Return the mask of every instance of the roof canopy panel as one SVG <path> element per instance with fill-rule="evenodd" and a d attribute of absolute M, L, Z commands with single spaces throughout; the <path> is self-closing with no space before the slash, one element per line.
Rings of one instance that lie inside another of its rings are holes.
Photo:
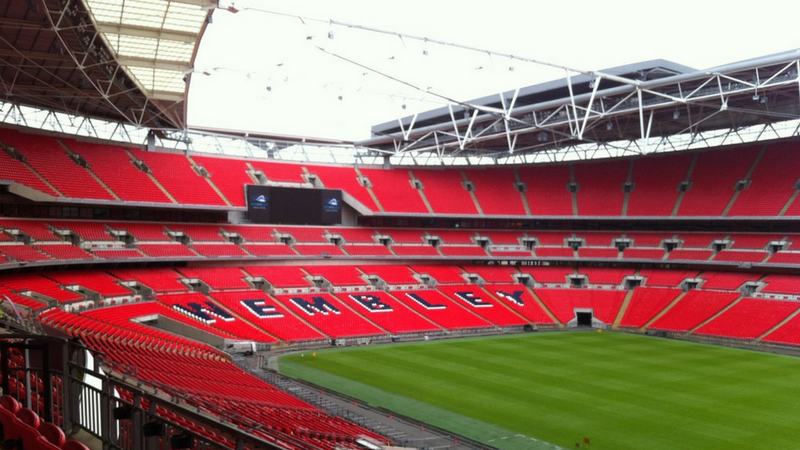
<path fill-rule="evenodd" d="M 210 0 L 73 0 L 69 1 L 51 0 L 11 1 L 0 1 L 0 82 L 2 101 L 120 122 L 153 129 L 184 129 L 186 125 L 185 101 L 187 86 L 185 77 L 190 72 L 197 45 L 213 6 Z"/>

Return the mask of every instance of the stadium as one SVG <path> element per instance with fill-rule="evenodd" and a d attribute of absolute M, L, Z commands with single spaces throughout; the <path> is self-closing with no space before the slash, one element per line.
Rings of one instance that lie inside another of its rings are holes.
<path fill-rule="evenodd" d="M 334 42 L 349 31 L 391 37 L 425 58 L 441 47 L 481 53 L 481 49 L 354 24 L 321 20 L 320 34 L 302 37 L 324 53 L 417 92 L 435 106 L 411 112 L 412 93 L 399 96 L 396 118 L 373 122 L 368 137 L 357 140 L 188 126 L 189 87 L 212 81 L 214 74 L 195 65 L 205 32 L 242 8 L 227 1 L 8 0 L 0 3 L 0 77 L 4 91 L 0 103 L 0 427 L 3 448 L 52 450 L 259 449 L 564 449 L 793 448 L 800 369 L 800 50 L 777 53 L 699 70 L 660 58 L 589 72 L 497 52 L 490 55 L 508 73 L 527 63 L 557 69 L 564 76 L 482 97 L 452 98 L 351 60 L 318 42 Z M 277 94 L 286 78 L 266 79 L 266 95 Z M 355 93 L 331 88 L 332 101 L 340 103 Z M 312 18 L 285 15 L 306 25 Z"/>

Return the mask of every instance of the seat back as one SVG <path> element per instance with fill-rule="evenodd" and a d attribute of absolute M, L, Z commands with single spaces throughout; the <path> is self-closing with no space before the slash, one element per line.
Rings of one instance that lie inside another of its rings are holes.
<path fill-rule="evenodd" d="M 42 437 L 46 439 L 51 443 L 59 447 L 60 448 L 66 441 L 66 436 L 64 432 L 61 428 L 54 424 L 50 422 L 43 422 L 40 426 L 38 430 Z"/>

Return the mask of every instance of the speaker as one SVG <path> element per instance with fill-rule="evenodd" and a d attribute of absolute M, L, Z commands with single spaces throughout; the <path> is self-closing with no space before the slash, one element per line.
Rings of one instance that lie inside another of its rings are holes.
<path fill-rule="evenodd" d="M 173 449 L 180 449 L 191 448 L 193 445 L 193 438 L 189 435 L 184 433 L 170 436 L 170 447 Z"/>
<path fill-rule="evenodd" d="M 143 425 L 143 435 L 146 437 L 161 436 L 164 432 L 164 424 L 160 422 L 154 422 L 148 422 Z"/>
<path fill-rule="evenodd" d="M 128 405 L 124 406 L 117 407 L 113 409 L 113 418 L 118 421 L 120 420 L 131 419 L 132 415 L 132 408 Z"/>

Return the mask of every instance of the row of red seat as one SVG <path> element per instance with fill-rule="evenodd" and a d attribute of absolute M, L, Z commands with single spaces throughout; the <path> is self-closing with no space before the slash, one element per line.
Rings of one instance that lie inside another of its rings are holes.
<path fill-rule="evenodd" d="M 463 283 L 441 285 L 438 289 L 282 294 L 272 296 L 261 291 L 247 290 L 213 292 L 210 296 L 192 293 L 156 295 L 157 301 L 84 311 L 77 321 L 62 312 L 45 312 L 46 321 L 67 329 L 87 327 L 130 340 L 138 338 L 118 329 L 129 329 L 147 333 L 147 327 L 128 321 L 141 316 L 164 316 L 226 339 L 251 340 L 262 342 L 314 340 L 429 333 L 458 330 L 567 324 L 576 319 L 576 310 L 592 310 L 595 319 L 609 325 L 682 332 L 689 332 L 724 310 L 720 326 L 705 327 L 695 332 L 751 339 L 755 339 L 800 309 L 800 301 L 789 299 L 752 298 L 734 289 L 694 289 L 686 292 L 675 287 L 637 287 L 632 290 L 602 288 L 580 289 L 557 287 L 528 287 L 511 283 L 491 283 L 480 287 Z M 800 339 L 778 329 L 769 339 L 788 344 L 800 343 Z M 753 322 L 752 331 L 744 333 L 736 320 Z M 632 296 L 628 308 L 623 310 L 623 301 L 630 292 Z M 736 301 L 736 309 L 730 313 L 725 309 Z M 111 327 L 100 327 L 104 322 Z M 793 327 L 791 321 L 784 326 Z"/>
<path fill-rule="evenodd" d="M 743 262 L 781 264 L 800 264 L 800 235 L 768 233 L 722 233 L 682 232 L 642 233 L 575 231 L 505 231 L 426 229 L 410 230 L 333 227 L 300 227 L 244 226 L 185 224 L 106 224 L 101 222 L 0 219 L 5 239 L 0 242 L 0 255 L 6 263 L 63 260 L 86 260 L 99 262 L 106 258 L 233 258 L 318 256 L 322 255 L 359 257 L 364 256 L 440 257 L 567 258 L 640 260 Z M 60 242 L 55 230 L 76 232 L 85 240 L 98 244 L 88 250 L 68 242 Z M 112 233 L 125 232 L 135 237 L 145 236 L 129 248 L 114 247 Z M 187 244 L 170 240 L 168 233 L 183 233 L 193 240 Z M 223 233 L 237 233 L 246 240 L 241 245 L 226 241 Z M 34 239 L 29 245 L 10 240 L 18 231 Z M 291 245 L 277 241 L 278 236 L 291 236 L 297 241 Z M 379 237 L 390 237 L 395 244 L 386 246 L 378 242 Z M 663 246 L 666 241 L 682 246 L 668 252 Z M 731 247 L 718 250 L 711 248 L 715 244 Z M 618 249 L 620 242 L 628 244 L 628 248 Z M 779 250 L 769 247 L 780 243 Z M 575 250 L 575 242 L 582 245 Z"/>
<path fill-rule="evenodd" d="M 7 394 L 0 396 L 0 422 L 2 426 L 2 441 L 5 448 L 12 448 L 15 444 L 17 449 L 28 450 L 89 450 L 87 446 L 81 442 L 73 439 L 67 439 L 66 435 L 62 429 L 53 423 L 43 421 L 35 411 L 21 405 L 13 396 Z"/>
<path fill-rule="evenodd" d="M 45 307 L 44 299 L 51 299 L 63 304 L 81 302 L 86 299 L 78 291 L 89 291 L 99 294 L 101 298 L 132 298 L 135 292 L 126 285 L 138 283 L 159 294 L 185 293 L 190 291 L 190 284 L 196 280 L 205 283 L 212 291 L 251 291 L 254 283 L 262 279 L 277 289 L 315 288 L 317 280 L 325 280 L 331 287 L 356 288 L 364 292 L 375 282 L 391 286 L 422 285 L 428 280 L 440 285 L 461 285 L 470 281 L 483 283 L 506 284 L 518 283 L 519 278 L 530 278 L 533 283 L 566 285 L 578 282 L 583 285 L 621 286 L 629 276 L 638 278 L 645 287 L 678 287 L 685 279 L 694 279 L 702 289 L 735 291 L 749 282 L 758 284 L 757 291 L 766 294 L 797 295 L 800 291 L 800 275 L 704 270 L 672 270 L 616 268 L 555 266 L 361 265 L 270 266 L 266 265 L 185 267 L 173 269 L 163 268 L 84 270 L 39 273 L 0 274 L 0 294 L 7 295 L 16 303 L 35 310 Z"/>
<path fill-rule="evenodd" d="M 623 160 L 578 162 L 532 167 L 490 167 L 483 169 L 389 169 L 342 167 L 163 152 L 148 152 L 136 148 L 78 142 L 67 138 L 55 138 L 0 129 L 0 141 L 15 148 L 26 159 L 24 164 L 3 152 L 0 179 L 8 179 L 56 197 L 149 203 L 237 207 L 245 207 L 244 186 L 263 176 L 274 182 L 306 184 L 306 175 L 314 175 L 325 188 L 341 189 L 373 212 L 397 213 L 520 216 L 669 216 L 692 217 L 800 215 L 800 201 L 793 201 L 797 174 L 791 169 L 800 162 L 800 146 L 793 142 L 644 156 Z M 87 166 L 76 163 L 82 159 Z"/>

